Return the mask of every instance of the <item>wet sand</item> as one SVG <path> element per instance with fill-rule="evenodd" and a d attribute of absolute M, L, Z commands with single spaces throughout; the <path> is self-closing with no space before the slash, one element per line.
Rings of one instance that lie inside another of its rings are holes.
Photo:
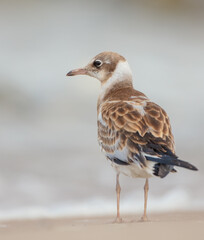
<path fill-rule="evenodd" d="M 113 223 L 114 219 L 113 216 L 78 218 L 64 218 L 46 219 L 26 220 L 0 221 L 0 240 L 24 240 L 45 239 L 54 240 L 61 239 L 59 240 L 82 239 L 96 240 L 109 239 L 118 239 L 116 240 L 125 239 L 160 239 L 171 240 L 169 239 L 180 240 L 184 239 L 187 240 L 204 240 L 204 212 L 176 212 L 172 213 L 150 214 L 148 218 L 152 221 L 144 222 L 139 221 L 139 216 L 124 216 L 124 222 L 119 224 Z"/>

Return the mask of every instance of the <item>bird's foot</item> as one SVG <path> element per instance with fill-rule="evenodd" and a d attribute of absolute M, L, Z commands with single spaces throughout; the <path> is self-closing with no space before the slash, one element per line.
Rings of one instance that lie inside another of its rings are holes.
<path fill-rule="evenodd" d="M 115 218 L 114 223 L 122 223 L 123 221 L 121 217 L 116 217 L 116 220 Z"/>
<path fill-rule="evenodd" d="M 149 221 L 146 215 L 143 215 L 140 220 L 140 222 L 145 222 Z"/>

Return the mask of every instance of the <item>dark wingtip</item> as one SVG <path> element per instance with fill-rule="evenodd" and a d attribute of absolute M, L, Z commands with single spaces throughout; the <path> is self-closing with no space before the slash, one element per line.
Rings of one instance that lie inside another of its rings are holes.
<path fill-rule="evenodd" d="M 180 160 L 179 160 L 181 163 L 181 167 L 183 167 L 190 170 L 197 171 L 198 171 L 198 168 L 197 168 L 193 165 L 187 162 Z"/>
<path fill-rule="evenodd" d="M 184 168 L 195 171 L 198 171 L 198 169 L 193 165 L 185 161 L 178 159 L 174 160 L 175 162 L 175 166 L 183 167 Z"/>
<path fill-rule="evenodd" d="M 191 170 L 198 171 L 198 167 L 197 169 L 196 167 L 192 165 L 188 168 Z"/>
<path fill-rule="evenodd" d="M 161 158 L 157 158 L 146 156 L 146 158 L 147 160 L 163 164 L 175 166 L 182 167 L 190 170 L 197 171 L 199 170 L 196 167 L 189 163 L 185 161 L 179 159 L 173 158 L 172 157 L 167 155 L 163 155 Z"/>

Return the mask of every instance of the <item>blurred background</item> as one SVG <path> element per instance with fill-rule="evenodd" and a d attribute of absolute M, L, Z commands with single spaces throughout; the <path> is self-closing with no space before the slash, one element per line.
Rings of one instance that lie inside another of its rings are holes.
<path fill-rule="evenodd" d="M 88 0 L 63 1 L 13 0 L 4 1 L 0 0 L 0 164 L 0 219 L 88 215 L 116 213 L 115 173 L 100 151 L 97 143 L 96 104 L 100 86 L 99 82 L 93 78 L 80 76 L 71 79 L 65 76 L 69 70 L 86 65 L 92 57 L 103 51 L 115 51 L 126 57 L 132 69 L 135 88 L 143 92 L 166 110 L 170 117 L 176 144 L 177 153 L 181 158 L 194 164 L 199 168 L 199 173 L 179 168 L 179 174 L 170 174 L 164 179 L 151 179 L 148 205 L 149 211 L 204 210 L 204 163 L 203 159 L 204 151 L 203 135 L 204 129 L 204 2 L 200 0 L 130 0 L 123 1 L 109 0 L 96 1 Z M 143 209 L 143 189 L 144 179 L 131 179 L 121 175 L 121 213 L 140 214 Z"/>

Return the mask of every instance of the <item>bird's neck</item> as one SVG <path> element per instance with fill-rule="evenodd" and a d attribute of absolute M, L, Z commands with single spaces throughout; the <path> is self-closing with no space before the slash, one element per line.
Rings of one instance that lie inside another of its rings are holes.
<path fill-rule="evenodd" d="M 128 63 L 126 62 L 128 61 L 120 61 L 117 65 L 117 66 L 111 77 L 104 82 L 101 83 L 101 88 L 98 100 L 98 104 L 108 98 L 108 96 L 113 94 L 113 92 L 118 91 L 118 89 L 128 88 L 132 88 L 133 87 L 132 80 L 132 73 Z"/>

